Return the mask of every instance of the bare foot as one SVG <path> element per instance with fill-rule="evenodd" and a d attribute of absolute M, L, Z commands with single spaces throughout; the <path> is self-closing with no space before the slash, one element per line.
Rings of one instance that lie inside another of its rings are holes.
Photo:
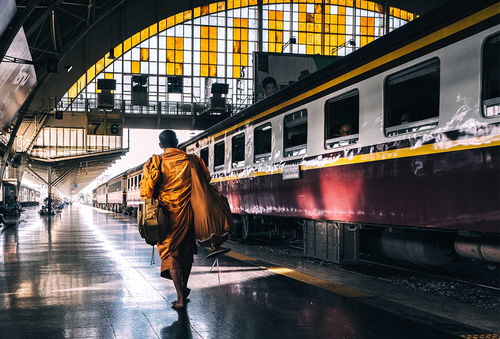
<path fill-rule="evenodd" d="M 186 305 L 185 302 L 181 303 L 180 301 L 175 301 L 171 303 L 171 307 L 176 310 L 181 310 L 185 309 Z"/>

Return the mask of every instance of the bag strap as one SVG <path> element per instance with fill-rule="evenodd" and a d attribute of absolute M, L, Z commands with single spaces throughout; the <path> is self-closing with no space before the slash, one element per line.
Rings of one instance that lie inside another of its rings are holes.
<path fill-rule="evenodd" d="M 152 251 L 151 256 L 150 265 L 155 265 L 154 254 L 154 244 L 152 247 Z"/>
<path fill-rule="evenodd" d="M 151 157 L 157 157 L 158 159 L 158 165 L 159 177 L 154 189 L 152 199 L 158 199 L 159 193 L 159 183 L 161 182 L 162 170 L 162 160 L 161 156 L 155 154 Z"/>

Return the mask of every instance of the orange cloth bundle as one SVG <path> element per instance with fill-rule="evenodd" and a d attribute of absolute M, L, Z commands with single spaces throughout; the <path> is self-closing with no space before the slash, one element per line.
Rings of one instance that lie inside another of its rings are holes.
<path fill-rule="evenodd" d="M 201 245 L 213 247 L 217 247 L 228 238 L 220 237 L 231 230 L 232 226 L 232 214 L 227 199 L 216 190 L 210 183 L 210 176 L 202 160 L 195 156 L 191 155 L 190 156 L 192 184 L 191 191 L 191 205 L 193 209 L 196 238 Z"/>

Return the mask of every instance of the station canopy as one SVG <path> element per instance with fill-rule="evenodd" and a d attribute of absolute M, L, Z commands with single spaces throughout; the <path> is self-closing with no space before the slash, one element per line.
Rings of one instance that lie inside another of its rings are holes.
<path fill-rule="evenodd" d="M 272 73 L 265 55 L 287 54 L 309 58 L 315 66 L 305 70 L 295 79 L 288 79 L 279 74 L 275 75 L 280 88 L 321 67 L 319 59 L 342 57 L 445 2 L 436 0 L 421 1 L 309 0 L 244 0 L 176 2 L 110 0 L 106 1 L 90 1 L 76 0 L 67 2 L 55 1 L 17 1 L 17 12 L 11 20 L 11 27 L 23 27 L 32 58 L 29 63 L 36 71 L 37 83 L 11 126 L 5 126 L 4 145 L 15 130 L 16 139 L 12 150 L 30 157 L 28 169 L 45 181 L 48 166 L 53 169 L 54 183 L 64 193 L 76 193 L 128 150 L 123 133 L 124 128 L 142 128 L 203 129 L 257 101 L 263 74 Z M 223 83 L 228 85 L 222 96 L 213 90 Z M 2 32 L 2 41 L 8 41 L 10 30 Z M 258 65 L 255 55 L 260 55 Z"/>

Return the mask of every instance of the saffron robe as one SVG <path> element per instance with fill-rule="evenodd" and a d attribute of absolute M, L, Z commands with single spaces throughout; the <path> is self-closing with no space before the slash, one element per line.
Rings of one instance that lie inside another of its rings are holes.
<path fill-rule="evenodd" d="M 190 160 L 198 163 L 205 172 L 203 175 L 208 179 L 210 176 L 208 170 L 201 159 L 196 156 L 188 156 L 184 151 L 174 148 L 167 148 L 161 156 L 154 155 L 146 162 L 140 186 L 141 198 L 146 199 L 157 195 L 162 206 L 168 210 L 168 225 L 166 232 L 165 239 L 157 245 L 159 255 L 162 260 L 161 276 L 171 279 L 169 270 L 190 266 L 193 261 L 193 254 L 197 253 L 197 248 L 195 243 L 193 210 L 191 204 L 191 171 Z"/>

